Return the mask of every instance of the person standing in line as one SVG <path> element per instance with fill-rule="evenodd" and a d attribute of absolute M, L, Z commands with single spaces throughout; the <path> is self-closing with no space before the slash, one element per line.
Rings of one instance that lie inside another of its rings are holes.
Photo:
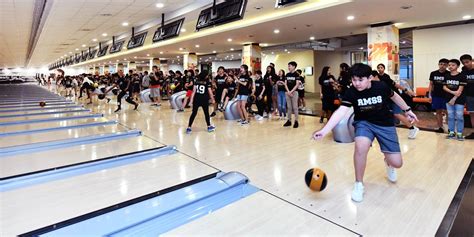
<path fill-rule="evenodd" d="M 268 118 L 268 117 L 272 112 L 276 111 L 276 100 L 274 100 L 274 97 L 276 98 L 276 94 L 275 95 L 273 94 L 277 91 L 273 88 L 275 83 L 274 83 L 277 76 L 275 70 L 272 66 L 267 66 L 265 76 L 264 74 L 265 95 L 266 99 L 265 108 L 264 118 Z"/>
<path fill-rule="evenodd" d="M 188 126 L 185 133 L 190 134 L 192 131 L 192 125 L 197 114 L 199 107 L 202 107 L 205 117 L 208 132 L 212 132 L 215 131 L 215 126 L 211 125 L 210 121 L 209 108 L 209 100 L 211 100 L 211 103 L 215 103 L 214 97 L 212 91 L 211 84 L 209 80 L 207 71 L 203 71 L 198 77 L 194 84 L 193 88 L 193 92 L 191 96 L 191 103 L 193 103 L 192 109 L 192 113 L 189 119 Z"/>
<path fill-rule="evenodd" d="M 278 71 L 278 74 L 276 82 L 278 93 L 278 99 L 277 97 L 278 106 L 279 118 L 280 120 L 285 119 L 287 111 L 286 95 L 285 80 L 286 82 L 285 75 L 285 71 L 281 69 L 281 70 Z"/>
<path fill-rule="evenodd" d="M 252 92 L 253 82 L 249 74 L 248 67 L 246 64 L 242 64 L 240 68 L 240 72 L 239 77 L 236 81 L 237 87 L 237 92 L 236 90 L 238 103 L 238 108 L 237 108 L 241 119 L 237 122 L 240 122 L 242 126 L 243 125 L 249 124 L 248 116 L 246 107 L 247 105 L 247 100 L 249 96 Z"/>
<path fill-rule="evenodd" d="M 300 78 L 301 83 L 297 90 L 298 94 L 298 108 L 303 111 L 307 110 L 306 109 L 305 92 L 305 77 L 301 69 L 297 69 L 296 71 L 298 74 Z"/>
<path fill-rule="evenodd" d="M 465 88 L 467 84 L 467 80 L 465 75 L 460 73 L 458 69 L 460 65 L 460 61 L 456 59 L 450 59 L 448 65 L 450 73 L 445 79 L 443 89 L 446 93 L 447 104 L 446 104 L 448 115 L 448 126 L 449 130 L 447 138 L 450 139 L 457 139 L 459 142 L 464 140 L 463 134 L 464 126 L 464 105 L 466 102 L 466 97 Z"/>
<path fill-rule="evenodd" d="M 449 73 L 447 70 L 447 66 L 450 60 L 444 58 L 439 60 L 438 65 L 438 70 L 431 72 L 429 78 L 430 83 L 429 84 L 429 96 L 431 100 L 432 109 L 436 110 L 436 115 L 438 128 L 436 131 L 439 133 L 444 133 L 443 122 L 443 117 L 446 113 L 446 102 L 447 104 L 446 97 L 444 89 L 443 91 L 444 82 Z"/>
<path fill-rule="evenodd" d="M 221 101 L 222 95 L 225 85 L 227 76 L 225 72 L 225 68 L 222 66 L 220 66 L 217 71 L 217 75 L 215 76 L 213 80 L 213 84 L 215 87 L 215 101 Z M 219 107 L 218 103 L 215 103 L 214 106 L 214 110 L 210 116 L 212 117 L 216 116 L 216 112 L 217 112 Z"/>
<path fill-rule="evenodd" d="M 301 84 L 301 80 L 299 75 L 296 71 L 297 63 L 293 61 L 288 63 L 288 68 L 289 72 L 285 75 L 285 83 L 286 97 L 288 112 L 288 121 L 282 126 L 287 127 L 292 125 L 292 114 L 296 115 L 295 116 L 295 120 L 292 128 L 299 128 L 298 117 L 298 111 L 299 113 L 298 104 L 298 94 L 296 91 Z"/>
<path fill-rule="evenodd" d="M 322 115 L 320 119 L 320 123 L 324 123 L 324 118 L 327 118 L 329 120 L 332 114 L 335 110 L 335 107 L 334 102 L 336 98 L 336 95 L 334 90 L 335 78 L 331 73 L 330 67 L 329 66 L 325 66 L 322 70 L 321 74 L 319 78 L 319 83 L 321 87 L 321 91 L 322 109 L 323 110 Z"/>
<path fill-rule="evenodd" d="M 265 102 L 264 102 L 266 87 L 264 81 L 262 77 L 262 72 L 258 69 L 255 74 L 255 100 L 257 108 L 257 111 L 256 120 L 260 121 L 264 119 Z"/>
<path fill-rule="evenodd" d="M 467 111 L 469 114 L 471 125 L 474 129 L 474 68 L 473 63 L 472 56 L 468 54 L 467 54 L 460 56 L 460 60 L 464 66 L 463 65 L 462 71 L 461 73 L 466 76 L 467 84 L 465 89 L 466 99 L 466 103 Z M 465 139 L 474 139 L 474 133 L 471 133 L 471 134 L 465 137 Z"/>

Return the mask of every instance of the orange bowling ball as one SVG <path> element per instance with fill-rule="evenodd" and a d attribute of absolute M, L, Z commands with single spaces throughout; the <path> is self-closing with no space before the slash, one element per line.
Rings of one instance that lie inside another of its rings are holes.
<path fill-rule="evenodd" d="M 322 191 L 326 188 L 328 180 L 326 175 L 324 171 L 318 168 L 312 168 L 307 171 L 305 175 L 305 182 L 308 187 L 312 190 L 317 192 Z"/>

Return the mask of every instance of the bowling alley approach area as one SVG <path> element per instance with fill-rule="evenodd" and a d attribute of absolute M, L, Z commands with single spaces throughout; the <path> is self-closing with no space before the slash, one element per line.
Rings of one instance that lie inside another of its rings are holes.
<path fill-rule="evenodd" d="M 474 2 L 466 0 L 260 0 L 30 0 L 0 0 L 0 236 L 294 236 L 474 236 L 474 19 Z"/>

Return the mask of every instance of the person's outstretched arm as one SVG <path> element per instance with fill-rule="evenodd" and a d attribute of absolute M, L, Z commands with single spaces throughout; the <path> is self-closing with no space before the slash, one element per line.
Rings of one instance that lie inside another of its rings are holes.
<path fill-rule="evenodd" d="M 327 123 L 321 130 L 313 132 L 312 139 L 316 140 L 320 140 L 321 139 L 325 136 L 339 123 L 350 110 L 350 107 L 344 106 L 340 106 L 333 114 Z"/>

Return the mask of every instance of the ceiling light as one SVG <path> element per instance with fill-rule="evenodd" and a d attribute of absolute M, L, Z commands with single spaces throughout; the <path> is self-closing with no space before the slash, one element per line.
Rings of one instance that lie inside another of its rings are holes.
<path fill-rule="evenodd" d="M 230 48 L 231 51 L 234 51 L 234 48 Z"/>
<path fill-rule="evenodd" d="M 179 54 L 177 57 L 178 58 L 180 58 Z"/>
<path fill-rule="evenodd" d="M 124 58 L 124 60 L 127 60 L 127 58 Z"/>
<path fill-rule="evenodd" d="M 265 43 L 261 45 L 264 47 L 267 47 L 268 45 L 269 44 Z"/>
<path fill-rule="evenodd" d="M 119 60 L 116 60 L 116 62 L 119 62 Z"/>
<path fill-rule="evenodd" d="M 187 29 L 183 28 L 179 31 L 184 32 L 186 32 L 186 30 Z"/>
<path fill-rule="evenodd" d="M 403 41 L 400 43 L 405 44 L 406 44 L 406 41 Z"/>
<path fill-rule="evenodd" d="M 161 52 L 158 53 L 163 54 L 162 50 Z"/>
<path fill-rule="evenodd" d="M 148 57 L 151 55 L 149 54 L 145 55 Z"/>
<path fill-rule="evenodd" d="M 69 52 L 69 54 L 72 54 L 72 52 Z"/>
<path fill-rule="evenodd" d="M 232 42 L 232 39 L 230 38 L 227 39 L 228 42 Z"/>
<path fill-rule="evenodd" d="M 182 49 L 184 48 L 179 48 L 180 51 L 184 50 Z"/>
<path fill-rule="evenodd" d="M 315 40 L 315 38 L 316 37 L 312 36 L 308 39 L 313 40 Z"/>
<path fill-rule="evenodd" d="M 67 57 L 67 54 L 63 55 L 66 57 Z"/>
<path fill-rule="evenodd" d="M 358 48 L 361 50 L 362 50 L 365 48 L 363 47 Z"/>
<path fill-rule="evenodd" d="M 128 26 L 130 24 L 128 22 L 124 22 L 123 21 L 122 26 Z"/>
<path fill-rule="evenodd" d="M 94 42 L 96 42 L 98 40 L 95 38 L 91 40 Z"/>
<path fill-rule="evenodd" d="M 271 54 L 274 54 L 274 52 L 271 52 Z"/>
<path fill-rule="evenodd" d="M 349 17 L 348 15 L 346 19 L 350 21 L 354 20 L 356 18 L 354 16 L 350 15 Z"/>
<path fill-rule="evenodd" d="M 106 37 L 107 35 L 107 33 L 103 33 L 102 36 Z"/>
<path fill-rule="evenodd" d="M 461 18 L 465 20 L 471 19 L 471 15 L 466 15 Z"/>
<path fill-rule="evenodd" d="M 285 49 L 283 50 L 286 52 L 289 50 Z"/>
<path fill-rule="evenodd" d="M 215 49 L 213 52 L 214 53 L 216 53 Z"/>
<path fill-rule="evenodd" d="M 138 58 L 136 57 L 138 56 L 134 56 L 134 59 Z"/>
<path fill-rule="evenodd" d="M 74 50 L 78 51 L 80 49 L 77 48 Z"/>
<path fill-rule="evenodd" d="M 85 43 L 84 45 L 83 43 L 82 47 L 86 47 Z"/>
<path fill-rule="evenodd" d="M 196 48 L 199 48 L 201 46 L 199 45 L 195 45 Z"/>
<path fill-rule="evenodd" d="M 276 34 L 279 34 L 280 32 L 280 30 L 279 29 L 275 29 L 273 32 Z"/>
<path fill-rule="evenodd" d="M 157 3 L 155 6 L 158 8 L 163 8 L 164 6 L 164 4 L 162 3 Z"/>

